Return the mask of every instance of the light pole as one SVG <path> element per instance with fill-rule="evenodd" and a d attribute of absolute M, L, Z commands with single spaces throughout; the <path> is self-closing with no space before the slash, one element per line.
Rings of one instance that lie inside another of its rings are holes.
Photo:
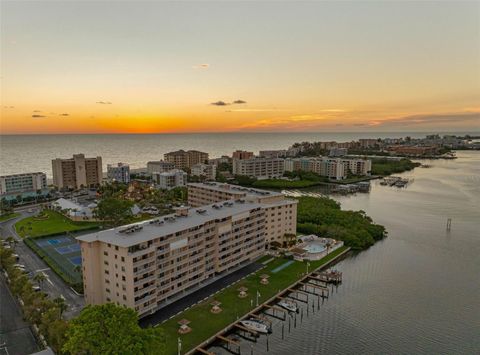
<path fill-rule="evenodd" d="M 179 337 L 178 337 L 178 355 L 181 355 L 181 344 L 182 346 L 181 342 L 181 338 Z"/>

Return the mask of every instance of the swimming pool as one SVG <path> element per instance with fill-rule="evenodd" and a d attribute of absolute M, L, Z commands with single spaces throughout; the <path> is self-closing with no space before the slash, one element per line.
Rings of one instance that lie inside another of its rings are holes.
<path fill-rule="evenodd" d="M 312 243 L 304 246 L 303 249 L 309 253 L 321 253 L 325 251 L 326 249 L 323 244 L 320 244 Z"/>

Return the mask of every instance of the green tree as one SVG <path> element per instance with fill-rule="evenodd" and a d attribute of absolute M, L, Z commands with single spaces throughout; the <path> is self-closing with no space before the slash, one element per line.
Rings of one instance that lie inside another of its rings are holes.
<path fill-rule="evenodd" d="M 41 287 L 43 283 L 46 279 L 47 279 L 45 275 L 45 274 L 42 273 L 44 272 L 40 272 L 34 275 L 36 276 L 33 277 L 33 281 L 37 282 Z"/>
<path fill-rule="evenodd" d="M 60 316 L 66 311 L 68 307 L 65 301 L 62 297 L 58 297 L 54 299 L 53 298 L 53 302 L 58 309 Z"/>
<path fill-rule="evenodd" d="M 144 329 L 140 328 L 137 322 L 137 315 L 135 311 L 131 309 L 119 307 L 111 303 L 107 304 L 94 306 L 90 305 L 85 308 L 78 317 L 72 320 L 67 331 L 67 340 L 62 349 L 65 352 L 72 354 L 102 354 L 107 355 L 112 354 L 164 354 L 164 347 L 165 341 L 163 333 L 159 328 L 150 328 Z"/>
<path fill-rule="evenodd" d="M 111 198 L 105 198 L 100 201 L 97 206 L 95 210 L 95 214 L 97 218 L 101 219 L 106 224 L 112 226 L 117 226 L 128 223 L 132 217 L 131 207 L 133 206 L 133 202 L 121 199 Z"/>

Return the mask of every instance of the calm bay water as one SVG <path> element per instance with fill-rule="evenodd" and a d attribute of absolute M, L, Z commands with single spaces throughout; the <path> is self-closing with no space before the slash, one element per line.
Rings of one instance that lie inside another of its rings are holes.
<path fill-rule="evenodd" d="M 344 209 L 364 210 L 378 223 L 385 225 L 389 233 L 389 237 L 370 248 L 338 263 L 335 267 L 343 272 L 343 282 L 323 305 L 300 324 L 289 334 L 285 326 L 285 340 L 281 340 L 281 322 L 275 319 L 274 332 L 269 338 L 269 351 L 273 354 L 480 354 L 480 152 L 457 152 L 459 159 L 427 161 L 432 167 L 427 169 L 419 168 L 401 175 L 415 179 L 406 189 L 382 186 L 373 181 L 371 193 L 336 197 Z M 266 338 L 262 337 L 253 347 L 253 354 L 267 354 Z M 242 340 L 242 353 L 250 354 L 250 343 Z M 452 218 L 452 230 L 446 231 L 446 218 Z M 216 346 L 213 351 L 225 353 Z"/>
<path fill-rule="evenodd" d="M 177 149 L 195 149 L 207 152 L 213 157 L 218 157 L 222 155 L 231 155 L 232 151 L 238 149 L 255 151 L 273 149 L 285 149 L 295 142 L 308 141 L 337 141 L 341 142 L 355 140 L 361 138 L 402 137 L 409 135 L 413 137 L 422 137 L 429 133 L 411 133 L 407 132 L 385 133 L 246 133 L 180 134 L 110 135 L 30 135 L 0 136 L 0 175 L 37 171 L 45 172 L 51 178 L 51 160 L 55 158 L 67 158 L 78 153 L 83 153 L 87 156 L 102 156 L 105 171 L 107 164 L 120 162 L 129 163 L 132 168 L 145 168 L 147 161 L 163 159 L 163 154 Z"/>

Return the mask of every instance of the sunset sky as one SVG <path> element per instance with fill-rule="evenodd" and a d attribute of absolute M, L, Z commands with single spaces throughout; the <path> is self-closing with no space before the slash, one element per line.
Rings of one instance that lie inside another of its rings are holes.
<path fill-rule="evenodd" d="M 68 1 L 1 1 L 1 134 L 39 133 L 127 133 L 249 131 L 480 131 L 480 2 L 282 2 L 160 2 Z"/>

